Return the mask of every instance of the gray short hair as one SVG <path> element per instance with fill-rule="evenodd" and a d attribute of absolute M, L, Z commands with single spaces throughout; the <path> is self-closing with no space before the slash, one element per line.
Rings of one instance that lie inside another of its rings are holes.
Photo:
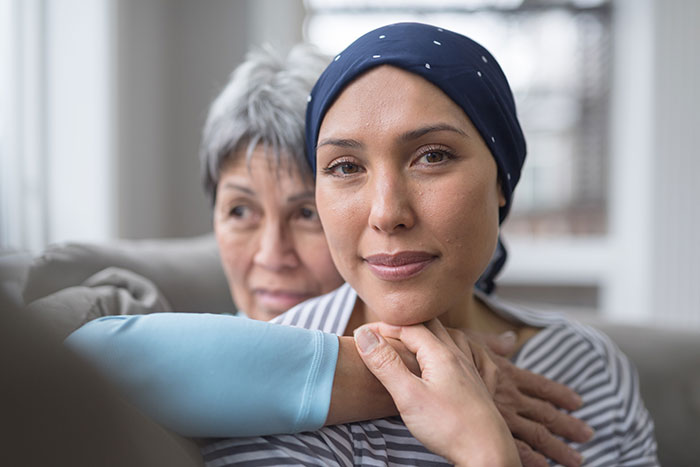
<path fill-rule="evenodd" d="M 286 57 L 268 46 L 248 52 L 245 60 L 232 73 L 228 83 L 211 105 L 204 128 L 200 152 L 200 164 L 204 188 L 214 204 L 220 169 L 233 153 L 247 146 L 246 158 L 249 162 L 254 148 L 260 144 L 271 150 L 278 167 L 281 162 L 281 153 L 290 158 L 290 166 L 297 168 L 301 174 L 311 173 L 305 157 L 304 138 L 305 113 L 308 96 L 318 77 L 331 60 L 309 44 L 297 44 Z"/>

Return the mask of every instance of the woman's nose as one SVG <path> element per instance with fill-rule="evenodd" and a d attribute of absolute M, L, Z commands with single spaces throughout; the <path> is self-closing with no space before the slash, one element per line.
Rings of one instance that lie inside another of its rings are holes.
<path fill-rule="evenodd" d="M 275 222 L 266 222 L 260 235 L 260 239 L 257 251 L 254 257 L 254 263 L 263 268 L 275 271 L 298 266 L 299 262 L 289 230 L 279 223 Z"/>
<path fill-rule="evenodd" d="M 371 208 L 368 221 L 371 228 L 376 231 L 391 234 L 410 229 L 415 225 L 415 214 L 412 207 L 407 183 L 399 177 L 389 176 L 378 176 L 374 183 L 374 188 L 371 201 Z"/>

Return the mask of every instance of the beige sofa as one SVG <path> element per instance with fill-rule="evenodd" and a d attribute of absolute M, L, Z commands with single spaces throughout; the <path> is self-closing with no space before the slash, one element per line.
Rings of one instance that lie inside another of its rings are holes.
<path fill-rule="evenodd" d="M 0 258 L 0 291 L 27 305 L 28 311 L 50 325 L 62 338 L 82 322 L 109 313 L 169 309 L 194 312 L 231 312 L 233 306 L 218 258 L 214 241 L 211 236 L 186 239 L 116 242 L 110 245 L 72 244 L 52 246 L 36 259 L 20 254 L 6 254 Z M 656 433 L 662 465 L 675 466 L 697 466 L 700 458 L 700 332 L 615 324 L 584 315 L 583 320 L 607 333 L 631 359 L 639 370 L 641 390 L 644 400 L 656 423 Z M 95 282 L 95 275 L 110 267 L 132 272 L 145 279 L 138 289 L 126 294 L 117 286 Z M 78 310 L 71 306 L 77 298 L 84 304 Z"/>

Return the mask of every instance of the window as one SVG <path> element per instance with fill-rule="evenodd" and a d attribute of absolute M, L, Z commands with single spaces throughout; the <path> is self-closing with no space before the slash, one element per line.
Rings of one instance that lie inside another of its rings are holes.
<path fill-rule="evenodd" d="M 0 0 L 0 181 L 0 247 L 38 252 L 51 242 L 70 240 L 105 240 L 112 235 L 111 209 L 113 204 L 110 180 L 112 93 L 111 70 L 111 2 L 107 0 L 84 2 L 77 0 L 52 1 L 34 0 Z"/>
<path fill-rule="evenodd" d="M 43 83 L 42 79 L 44 75 L 42 49 L 44 37 L 42 8 L 39 1 L 0 0 L 0 248 L 14 248 L 38 250 L 46 244 L 46 228 L 45 203 L 46 189 L 44 151 L 45 132 Z"/>

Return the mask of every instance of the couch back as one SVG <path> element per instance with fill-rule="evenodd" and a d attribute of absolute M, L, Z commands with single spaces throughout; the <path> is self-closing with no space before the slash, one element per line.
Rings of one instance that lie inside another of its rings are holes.
<path fill-rule="evenodd" d="M 610 323 L 600 319 L 583 319 L 589 324 L 599 329 L 609 336 L 637 367 L 642 398 L 654 421 L 660 464 L 666 466 L 697 466 L 700 458 L 700 332 L 678 329 L 668 329 L 655 326 L 640 326 Z"/>
<path fill-rule="evenodd" d="M 14 267 L 25 275 L 24 300 L 28 303 L 64 288 L 79 284 L 90 276 L 107 267 L 115 266 L 131 270 L 154 281 L 176 311 L 231 312 L 234 308 L 220 263 L 213 235 L 188 239 L 117 242 L 109 245 L 82 244 L 76 243 L 53 246 L 36 259 L 28 267 Z M 595 317 L 576 316 L 610 336 L 635 364 L 639 372 L 642 397 L 655 422 L 661 465 L 678 466 L 697 465 L 700 454 L 700 332 L 616 324 Z"/>

